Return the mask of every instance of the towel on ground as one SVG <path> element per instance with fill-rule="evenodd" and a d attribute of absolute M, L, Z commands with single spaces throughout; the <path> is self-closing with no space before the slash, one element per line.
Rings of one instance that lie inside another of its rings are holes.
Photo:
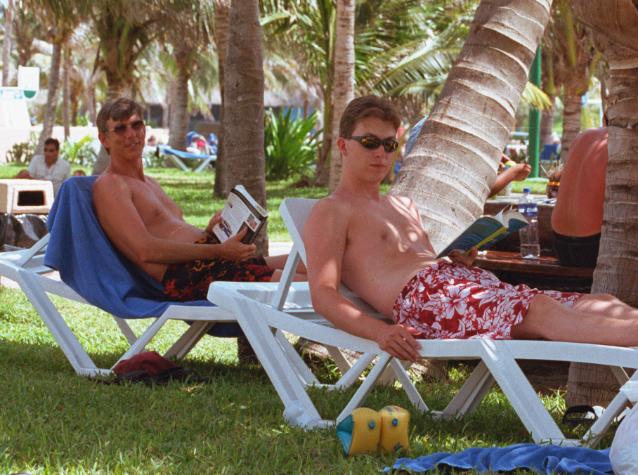
<path fill-rule="evenodd" d="M 609 449 L 601 450 L 579 447 L 563 447 L 552 445 L 518 444 L 506 447 L 492 448 L 473 448 L 457 453 L 437 453 L 412 459 L 408 458 L 399 458 L 392 467 L 387 467 L 383 472 L 388 472 L 392 470 L 403 470 L 413 473 L 423 473 L 437 468 L 441 469 L 445 467 L 466 470 L 474 470 L 480 473 L 500 471 L 507 472 L 519 469 L 527 469 L 540 474 L 591 474 L 596 475 L 613 474 L 609 456 Z"/>
<path fill-rule="evenodd" d="M 203 300 L 177 303 L 168 300 L 163 293 L 161 284 L 133 264 L 115 249 L 98 222 L 93 206 L 92 188 L 97 176 L 88 177 L 71 177 L 64 182 L 57 195 L 47 221 L 50 237 L 45 256 L 45 265 L 58 270 L 63 281 L 90 303 L 120 318 L 138 318 L 159 317 L 170 305 L 213 306 L 210 302 Z M 240 333 L 235 323 L 218 323 L 213 328 L 213 333 L 219 336 L 238 336 Z"/>

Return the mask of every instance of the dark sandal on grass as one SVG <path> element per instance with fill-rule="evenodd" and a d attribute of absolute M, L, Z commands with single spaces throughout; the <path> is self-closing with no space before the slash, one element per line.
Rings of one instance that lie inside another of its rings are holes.
<path fill-rule="evenodd" d="M 568 408 L 563 415 L 562 422 L 569 425 L 591 424 L 599 418 L 604 409 L 600 406 L 580 405 L 576 405 Z"/>

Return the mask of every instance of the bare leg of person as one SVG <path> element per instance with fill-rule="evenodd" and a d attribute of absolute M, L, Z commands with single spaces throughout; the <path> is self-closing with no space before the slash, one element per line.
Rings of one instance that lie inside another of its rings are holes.
<path fill-rule="evenodd" d="M 624 319 L 638 319 L 638 310 L 623 302 L 613 295 L 607 294 L 592 294 L 585 295 L 577 301 L 573 308 L 582 312 L 600 315 L 600 314 L 615 318 Z"/>
<path fill-rule="evenodd" d="M 275 256 L 270 256 L 264 257 L 266 263 L 270 268 L 275 270 L 279 269 L 283 270 L 288 257 L 288 255 L 279 255 Z M 296 274 L 306 274 L 306 268 L 301 260 L 298 265 L 296 270 Z M 306 281 L 307 279 L 301 279 Z"/>
<path fill-rule="evenodd" d="M 567 308 L 554 299 L 544 295 L 537 295 L 532 300 L 527 314 L 521 323 L 512 328 L 511 336 L 515 339 L 530 339 L 541 338 L 554 341 L 589 343 L 623 346 L 638 346 L 638 319 L 618 318 L 596 313 L 586 313 L 580 310 Z"/>

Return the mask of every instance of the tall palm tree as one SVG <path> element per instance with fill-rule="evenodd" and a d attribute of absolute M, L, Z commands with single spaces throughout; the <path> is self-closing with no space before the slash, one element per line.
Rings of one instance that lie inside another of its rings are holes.
<path fill-rule="evenodd" d="M 550 14 L 551 0 L 516 2 L 509 0 L 483 0 L 478 7 L 468 37 L 455 65 L 451 70 L 440 96 L 421 132 L 411 155 L 406 158 L 391 192 L 410 196 L 415 200 L 424 225 L 435 249 L 440 250 L 449 240 L 450 235 L 458 234 L 481 213 L 491 184 L 495 179 L 500 156 L 515 123 L 515 113 L 527 81 L 527 75 Z"/>
<path fill-rule="evenodd" d="M 635 218 L 638 214 L 638 172 L 636 151 L 638 147 L 638 40 L 638 6 L 633 0 L 620 0 L 613 2 L 602 0 L 578 0 L 573 7 L 579 19 L 593 30 L 597 48 L 601 51 L 609 66 L 609 75 L 606 81 L 608 92 L 607 110 L 609 137 L 604 214 L 599 255 L 593 281 L 592 292 L 612 293 L 633 306 L 638 306 L 638 266 L 634 257 L 638 254 L 638 229 L 635 224 Z M 608 395 L 601 383 L 601 370 L 583 365 L 571 365 L 568 386 L 568 398 L 571 403 L 581 403 L 594 404 L 608 400 Z"/>
<path fill-rule="evenodd" d="M 354 77 L 355 55 L 354 47 L 355 13 L 355 0 L 337 0 L 336 13 L 336 27 L 333 57 L 334 65 L 332 79 L 332 121 L 330 128 L 332 148 L 331 155 L 329 184 L 330 190 L 335 190 L 341 175 L 341 157 L 334 138 L 338 137 L 340 119 L 347 105 L 354 96 Z"/>
<path fill-rule="evenodd" d="M 583 24 L 575 21 L 571 4 L 566 0 L 558 0 L 554 5 L 552 19 L 549 23 L 545 36 L 544 49 L 548 50 L 545 56 L 550 62 L 553 86 L 562 87 L 563 117 L 563 131 L 561 141 L 561 159 L 565 160 L 573 141 L 580 131 L 581 125 L 582 96 L 588 91 L 593 70 L 595 69 L 596 55 L 590 38 Z"/>
<path fill-rule="evenodd" d="M 228 183 L 231 187 L 239 183 L 243 184 L 252 196 L 261 204 L 265 206 L 266 199 L 265 180 L 264 123 L 264 86 L 262 40 L 262 30 L 259 20 L 259 7 L 258 0 L 235 0 L 231 2 L 230 19 L 231 26 L 224 76 L 224 111 L 223 134 L 225 142 L 225 157 L 228 174 Z M 267 251 L 267 239 L 265 231 L 258 246 L 262 251 Z"/>
<path fill-rule="evenodd" d="M 165 22 L 172 26 L 160 32 L 160 37 L 165 43 L 165 47 L 170 47 L 175 68 L 173 87 L 173 95 L 171 105 L 171 118 L 169 126 L 169 145 L 174 148 L 185 149 L 185 145 L 189 119 L 189 99 L 188 84 L 205 55 L 209 56 L 208 46 L 212 38 L 213 16 L 212 4 L 208 2 L 199 2 L 167 0 L 165 8 Z"/>
<path fill-rule="evenodd" d="M 13 18 L 14 7 L 13 0 L 9 0 L 4 8 L 4 35 L 3 39 L 2 62 L 3 66 L 2 73 L 2 86 L 5 87 L 9 85 L 11 69 L 10 61 L 11 57 L 12 42 Z"/>
<path fill-rule="evenodd" d="M 161 0 L 139 0 L 135 2 L 130 2 L 126 0 L 111 0 L 103 2 L 93 2 L 89 14 L 93 28 L 99 40 L 99 55 L 97 61 L 97 67 L 105 74 L 108 86 L 107 98 L 111 99 L 124 95 L 131 95 L 135 88 L 136 79 L 135 75 L 136 63 L 142 54 L 156 38 L 159 32 L 158 22 L 164 12 Z M 102 147 L 93 168 L 93 174 L 99 174 L 107 168 L 109 163 L 109 156 Z"/>
<path fill-rule="evenodd" d="M 214 0 L 215 17 L 214 20 L 214 39 L 217 51 L 219 84 L 221 99 L 221 112 L 220 121 L 223 125 L 224 119 L 224 94 L 225 68 L 230 32 L 230 8 L 231 0 Z M 219 137 L 215 170 L 214 195 L 218 197 L 225 197 L 230 190 L 225 156 L 225 142 L 223 132 Z"/>
<path fill-rule="evenodd" d="M 74 30 L 84 17 L 87 7 L 87 0 L 24 0 L 24 7 L 33 10 L 35 15 L 44 19 L 48 28 L 48 36 L 53 46 L 48 80 L 47 97 L 42 131 L 36 149 L 36 153 L 42 153 L 44 146 L 44 142 L 52 133 L 59 92 L 60 71 L 62 52 Z"/>
<path fill-rule="evenodd" d="M 315 79 L 309 82 L 311 87 L 315 86 L 320 90 L 323 103 L 322 121 L 324 132 L 317 162 L 317 183 L 328 184 L 331 144 L 331 128 L 333 113 L 331 101 L 333 84 L 331 79 L 334 69 L 336 18 L 335 2 L 331 0 L 265 0 L 261 2 L 264 15 L 264 25 L 267 30 L 267 46 L 269 54 L 289 58 L 297 64 L 305 77 Z M 378 70 L 378 63 L 369 71 L 366 66 L 376 56 L 400 44 L 430 34 L 423 27 L 424 16 L 418 13 L 430 4 L 419 0 L 362 0 L 355 3 L 355 75 L 358 92 L 368 92 L 358 88 L 365 75 Z M 444 4 L 444 0 L 436 0 L 437 5 Z"/>
<path fill-rule="evenodd" d="M 37 21 L 36 16 L 32 9 L 22 5 L 21 8 L 16 9 L 13 16 L 13 38 L 15 45 L 14 47 L 17 53 L 19 65 L 28 65 L 32 57 L 38 50 L 38 43 L 37 39 L 42 29 L 41 23 Z"/>

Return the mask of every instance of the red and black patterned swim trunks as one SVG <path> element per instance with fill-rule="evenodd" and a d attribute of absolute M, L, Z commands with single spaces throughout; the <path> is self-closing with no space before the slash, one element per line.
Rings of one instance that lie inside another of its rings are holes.
<path fill-rule="evenodd" d="M 533 289 L 525 285 L 512 285 L 501 281 L 493 274 L 480 268 L 445 262 L 439 262 L 425 268 L 415 275 L 406 285 L 394 304 L 393 315 L 395 322 L 413 327 L 422 332 L 421 338 L 432 339 L 466 339 L 475 338 L 498 339 L 511 339 L 510 335 L 512 327 L 522 322 L 528 310 L 532 299 L 537 295 L 546 295 L 571 308 L 582 295 L 580 293 Z"/>
<path fill-rule="evenodd" d="M 204 300 L 207 296 L 208 288 L 213 281 L 269 282 L 274 271 L 268 267 L 264 258 L 260 256 L 255 258 L 237 262 L 225 259 L 195 260 L 184 263 L 170 264 L 167 269 L 162 279 L 163 291 L 166 296 L 176 301 Z M 210 240 L 204 239 L 196 243 L 211 243 Z"/>

